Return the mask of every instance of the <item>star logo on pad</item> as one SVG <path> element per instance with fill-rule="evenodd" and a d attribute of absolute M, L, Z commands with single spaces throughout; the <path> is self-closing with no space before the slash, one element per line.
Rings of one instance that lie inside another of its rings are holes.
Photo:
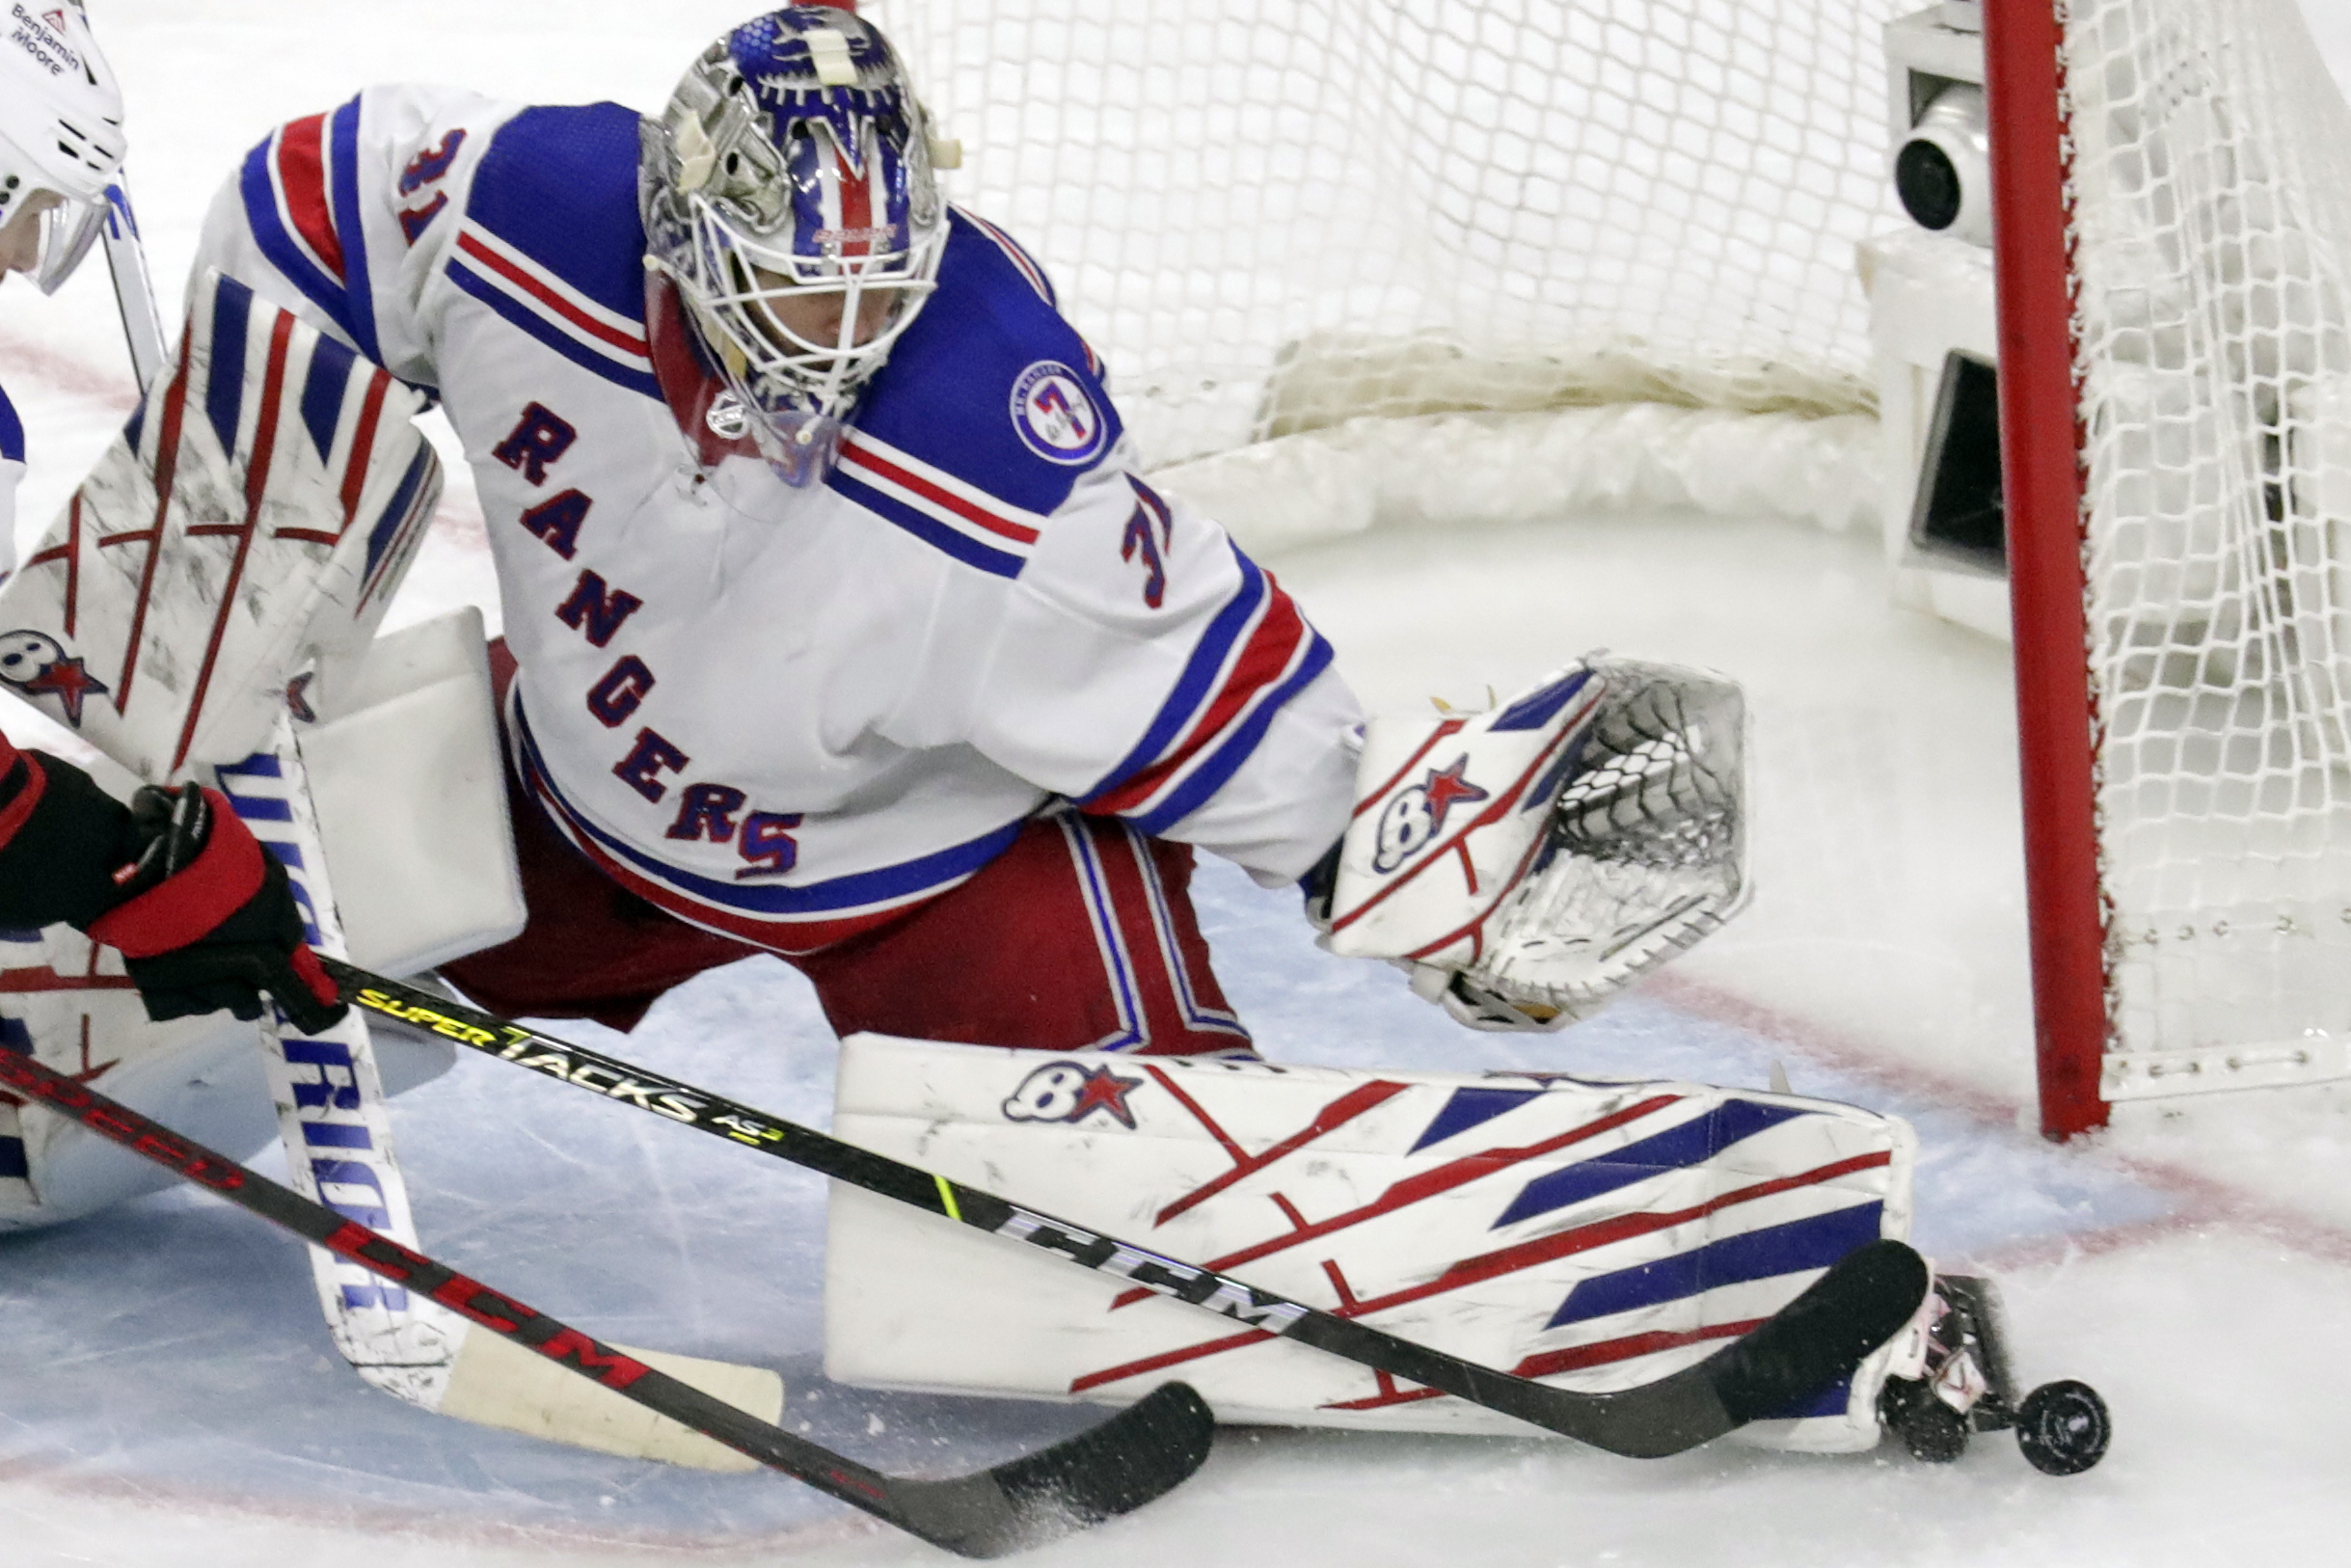
<path fill-rule="evenodd" d="M 47 635 L 24 629 L 0 634 L 0 682 L 29 696 L 52 695 L 60 698 L 68 721 L 77 729 L 81 723 L 84 702 L 89 696 L 107 693 L 110 688 L 87 671 L 82 657 L 67 655 L 63 646 Z"/>
<path fill-rule="evenodd" d="M 1430 822 L 1429 834 L 1432 838 L 1441 830 L 1446 818 L 1454 804 L 1466 802 L 1473 803 L 1490 798 L 1488 792 L 1469 782 L 1465 776 L 1468 759 L 1465 755 L 1445 770 L 1432 770 L 1421 786 L 1425 796 Z"/>
<path fill-rule="evenodd" d="M 1137 1127 L 1137 1120 L 1126 1099 L 1145 1080 L 1120 1077 L 1108 1066 L 1090 1068 L 1080 1063 L 1064 1061 L 1047 1064 L 1031 1071 L 1002 1105 L 1004 1116 L 1014 1122 L 1054 1122 L 1076 1125 L 1095 1111 L 1102 1112 L 1131 1131 Z"/>
<path fill-rule="evenodd" d="M 1089 1072 L 1079 1091 L 1075 1106 L 1068 1119 L 1073 1123 L 1080 1122 L 1094 1110 L 1103 1111 L 1131 1130 L 1137 1126 L 1134 1115 L 1126 1102 L 1126 1096 L 1144 1081 L 1121 1078 L 1105 1066 Z"/>

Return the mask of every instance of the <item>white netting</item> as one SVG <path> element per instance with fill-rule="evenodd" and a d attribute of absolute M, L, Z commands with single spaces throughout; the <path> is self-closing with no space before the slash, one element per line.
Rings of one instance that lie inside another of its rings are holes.
<path fill-rule="evenodd" d="M 2351 119 L 2291 0 L 2079 0 L 2064 8 L 2087 497 L 2093 676 L 2102 719 L 2100 827 L 2119 1043 L 2127 1051 L 2311 1044 L 2313 1029 L 2340 1035 L 2351 1022 L 2351 744 L 2346 744 L 2345 519 L 2351 518 Z"/>
<path fill-rule="evenodd" d="M 1878 450 L 1856 242 L 1905 226 L 1886 179 L 1884 23 L 1924 0 L 867 0 L 968 161 L 949 188 L 1037 251 L 1104 360 L 1148 465 L 1165 465 L 1249 540 L 1284 543 L 1393 518 L 1499 520 L 1574 503 L 1683 503 L 1781 511 L 1840 525 L 1876 504 Z M 2099 804 L 2120 1039 L 2133 1051 L 2288 1041 L 2351 1029 L 2351 649 L 2342 616 L 2351 536 L 2351 122 L 2290 0 L 2057 0 L 2065 22 L 2091 535 L 2093 675 L 2104 726 Z"/>
<path fill-rule="evenodd" d="M 1867 306 L 1853 274 L 1855 242 L 1901 221 L 1884 174 L 1886 82 L 1878 27 L 1913 4 L 1859 0 L 1159 0 L 1112 6 L 1082 0 L 870 0 L 865 9 L 906 51 L 920 90 L 968 158 L 949 186 L 955 199 L 1000 222 L 1041 257 L 1073 318 L 1112 367 L 1120 404 L 1152 466 L 1362 416 L 1543 408 L 1635 401 L 1813 415 L 1869 413 Z"/>

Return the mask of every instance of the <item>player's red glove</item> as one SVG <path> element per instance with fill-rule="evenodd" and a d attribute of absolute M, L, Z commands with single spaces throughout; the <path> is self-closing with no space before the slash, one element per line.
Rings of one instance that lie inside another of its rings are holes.
<path fill-rule="evenodd" d="M 171 790 L 150 786 L 140 790 L 131 801 L 130 861 L 114 875 L 129 896 L 87 927 L 88 935 L 122 952 L 150 1017 L 158 1022 L 225 1009 L 239 1018 L 257 1018 L 265 990 L 299 1030 L 315 1033 L 338 1022 L 347 1011 L 310 949 L 283 865 L 260 846 L 216 792 L 191 786 Z"/>

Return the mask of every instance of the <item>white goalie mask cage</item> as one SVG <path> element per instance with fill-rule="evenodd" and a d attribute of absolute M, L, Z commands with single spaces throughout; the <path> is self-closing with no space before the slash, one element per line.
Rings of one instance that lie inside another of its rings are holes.
<path fill-rule="evenodd" d="M 803 3 L 755 18 L 719 39 L 688 71 L 660 119 L 643 122 L 640 183 L 650 266 L 673 279 L 704 347 L 735 398 L 711 416 L 722 435 L 747 430 L 775 470 L 793 483 L 811 483 L 828 468 L 847 416 L 932 287 L 947 228 L 932 171 L 928 122 L 894 51 L 879 32 L 846 9 Z"/>
<path fill-rule="evenodd" d="M 54 293 L 89 252 L 105 219 L 109 190 L 125 153 L 122 96 L 114 76 L 97 46 L 78 0 L 61 0 L 49 6 L 17 6 L 0 46 L 0 224 L 5 224 L 44 192 L 58 201 L 41 214 L 39 257 L 29 271 L 44 293 Z"/>

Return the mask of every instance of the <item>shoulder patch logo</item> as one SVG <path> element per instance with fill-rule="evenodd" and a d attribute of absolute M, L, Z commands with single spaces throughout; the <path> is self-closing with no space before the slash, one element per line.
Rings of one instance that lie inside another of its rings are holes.
<path fill-rule="evenodd" d="M 1078 466 L 1092 463 L 1103 451 L 1109 421 L 1091 396 L 1078 373 L 1059 362 L 1044 361 L 1031 364 L 1015 381 L 1011 399 L 1011 417 L 1023 443 L 1039 456 L 1056 464 Z"/>

